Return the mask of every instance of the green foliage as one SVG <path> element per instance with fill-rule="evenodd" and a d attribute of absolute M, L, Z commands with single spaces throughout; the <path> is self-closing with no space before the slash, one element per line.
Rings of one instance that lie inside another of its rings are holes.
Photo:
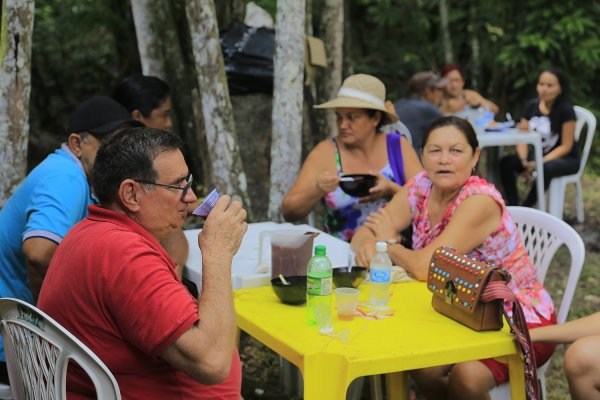
<path fill-rule="evenodd" d="M 553 2 L 538 0 L 500 2 L 489 0 L 447 0 L 449 28 L 455 62 L 459 63 L 465 72 L 467 84 L 495 101 L 502 109 L 518 117 L 526 100 L 535 96 L 535 83 L 542 68 L 552 65 L 560 66 L 571 79 L 572 98 L 574 102 L 594 111 L 600 110 L 600 102 L 596 95 L 600 90 L 600 23 L 600 3 L 580 0 Z M 35 145 L 39 131 L 55 132 L 61 137 L 69 113 L 76 103 L 94 94 L 109 94 L 119 78 L 140 71 L 134 29 L 129 3 L 118 0 L 37 0 L 34 26 L 31 111 L 32 139 Z M 379 77 L 386 83 L 389 98 L 394 100 L 406 94 L 406 82 L 413 73 L 421 70 L 438 69 L 444 62 L 439 6 L 439 0 L 353 0 L 344 2 L 346 23 L 344 61 L 344 76 L 359 72 L 370 73 Z M 257 4 L 275 16 L 277 0 L 256 0 Z M 324 0 L 312 0 L 313 16 L 316 30 Z M 590 164 L 600 172 L 600 151 L 593 148 Z M 473 58 L 472 44 L 474 38 L 479 42 L 479 61 Z"/>
<path fill-rule="evenodd" d="M 8 47 L 8 38 L 7 25 L 8 25 L 6 17 L 6 2 L 3 1 L 0 7 L 0 59 L 4 60 Z"/>
<path fill-rule="evenodd" d="M 535 87 L 540 71 L 547 66 L 557 66 L 563 69 L 570 79 L 572 101 L 594 111 L 600 109 L 600 103 L 596 95 L 600 89 L 600 82 L 597 78 L 600 67 L 600 4 L 596 2 L 573 1 L 551 2 L 540 0 L 498 2 L 489 0 L 447 0 L 449 29 L 453 47 L 454 61 L 462 66 L 466 76 L 467 86 L 473 85 L 470 78 L 477 77 L 478 86 L 474 88 L 498 103 L 502 111 L 509 111 L 515 117 L 519 116 L 525 102 L 536 95 Z M 426 69 L 436 69 L 444 63 L 438 0 L 357 0 L 346 3 L 349 17 L 348 58 L 345 75 L 355 72 L 371 73 L 381 78 L 386 84 L 391 99 L 405 94 L 405 81 L 415 72 Z M 593 148 L 590 165 L 600 171 L 600 151 Z M 479 43 L 479 62 L 473 58 L 472 42 L 475 37 Z"/>
<path fill-rule="evenodd" d="M 139 60 L 129 6 L 127 2 L 116 0 L 105 1 L 81 0 L 36 0 L 32 54 L 31 137 L 33 144 L 41 147 L 29 148 L 33 156 L 42 156 L 53 149 L 56 143 L 42 144 L 40 136 L 42 132 L 55 135 L 57 141 L 64 140 L 64 132 L 69 114 L 77 103 L 91 96 L 99 94 L 110 94 L 120 78 L 139 69 Z"/>
<path fill-rule="evenodd" d="M 256 4 L 264 9 L 275 19 L 276 11 L 276 1 L 278 0 L 253 0 Z M 246 4 L 248 1 L 250 0 L 246 0 Z"/>
<path fill-rule="evenodd" d="M 348 7 L 349 27 L 346 31 L 347 50 L 351 63 L 345 66 L 346 71 L 344 75 L 360 72 L 376 75 L 386 83 L 390 99 L 398 98 L 406 93 L 406 81 L 415 72 L 426 69 L 435 69 L 441 56 L 441 47 L 432 39 L 438 35 L 437 2 L 431 0 L 417 1 L 361 0 L 346 3 Z"/>

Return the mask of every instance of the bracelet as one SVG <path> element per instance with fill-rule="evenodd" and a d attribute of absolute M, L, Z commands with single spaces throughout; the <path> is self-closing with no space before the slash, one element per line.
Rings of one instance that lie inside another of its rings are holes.
<path fill-rule="evenodd" d="M 391 246 L 391 245 L 396 244 L 400 243 L 399 242 L 397 238 L 391 238 L 387 240 L 386 239 L 387 244 Z"/>

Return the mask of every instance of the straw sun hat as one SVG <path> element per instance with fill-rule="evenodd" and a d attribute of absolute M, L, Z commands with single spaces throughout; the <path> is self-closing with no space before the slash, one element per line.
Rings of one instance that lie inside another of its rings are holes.
<path fill-rule="evenodd" d="M 347 108 L 356 108 L 371 109 L 381 111 L 384 119 L 384 124 L 392 123 L 399 120 L 392 103 L 385 100 L 386 92 L 385 85 L 377 78 L 373 76 L 364 74 L 352 75 L 345 79 L 340 88 L 335 99 L 319 105 L 314 106 L 314 108 L 321 109 L 346 107 Z"/>

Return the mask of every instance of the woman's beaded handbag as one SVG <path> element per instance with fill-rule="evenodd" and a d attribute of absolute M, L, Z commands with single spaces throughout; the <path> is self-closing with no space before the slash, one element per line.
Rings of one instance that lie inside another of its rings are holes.
<path fill-rule="evenodd" d="M 458 252 L 452 247 L 444 246 L 435 250 L 429 266 L 427 285 L 428 289 L 433 293 L 432 304 L 433 308 L 440 313 L 477 331 L 498 330 L 503 326 L 503 313 L 511 328 L 511 331 L 515 336 L 524 359 L 527 399 L 539 399 L 540 395 L 535 363 L 535 358 L 525 319 L 520 304 L 507 284 L 511 278 L 509 273 L 504 268 L 478 261 Z M 507 316 L 504 305 L 504 301 L 512 303 L 512 316 Z"/>

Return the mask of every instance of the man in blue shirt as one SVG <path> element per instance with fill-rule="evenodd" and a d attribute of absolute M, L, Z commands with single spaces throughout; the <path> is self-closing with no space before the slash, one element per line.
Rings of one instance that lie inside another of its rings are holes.
<path fill-rule="evenodd" d="M 411 134 L 413 146 L 420 156 L 423 144 L 422 142 L 427 126 L 443 115 L 439 109 L 446 84 L 446 79 L 431 71 L 423 71 L 413 75 L 408 82 L 410 94 L 410 98 L 400 99 L 394 105 L 395 109 L 402 123 L 406 125 Z"/>
<path fill-rule="evenodd" d="M 144 126 L 140 122 L 133 120 L 125 108 L 109 97 L 99 96 L 85 101 L 77 106 L 69 118 L 68 137 L 65 143 L 36 167 L 19 186 L 0 212 L 0 297 L 18 298 L 35 304 L 46 272 L 56 248 L 70 228 L 88 214 L 87 206 L 96 203 L 90 184 L 93 164 L 102 139 L 124 126 Z M 3 346 L 0 346 L 0 382 L 8 383 Z"/>

